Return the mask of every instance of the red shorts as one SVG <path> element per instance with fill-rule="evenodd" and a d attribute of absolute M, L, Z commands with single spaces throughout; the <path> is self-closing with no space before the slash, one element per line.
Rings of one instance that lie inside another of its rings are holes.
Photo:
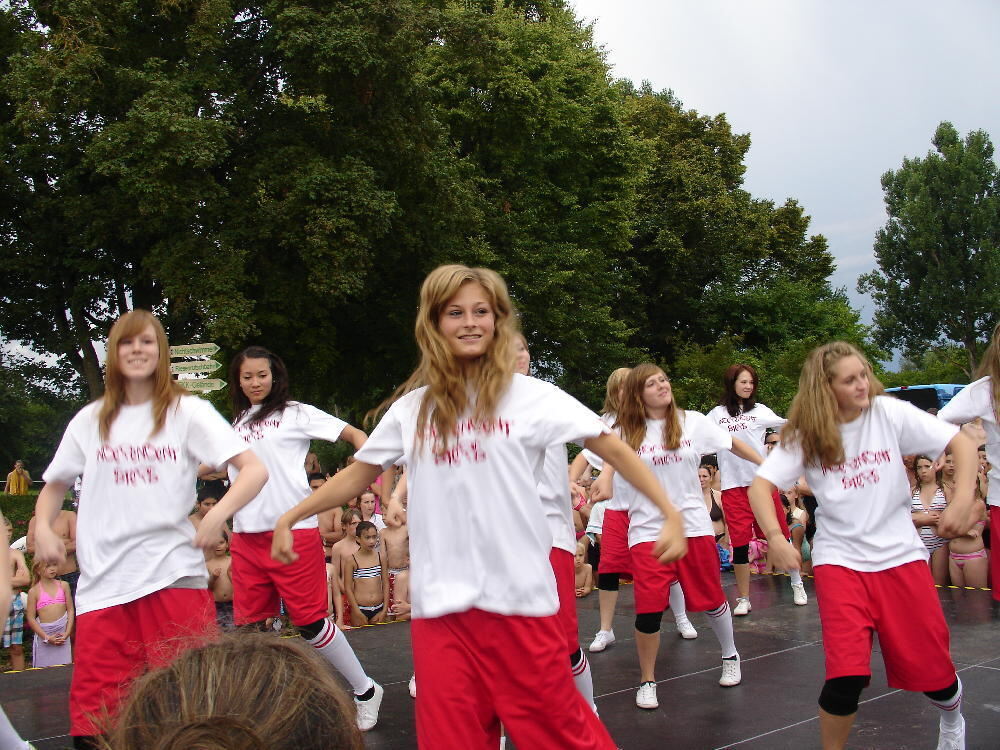
<path fill-rule="evenodd" d="M 299 557 L 294 563 L 286 565 L 270 558 L 273 532 L 237 533 L 232 534 L 231 548 L 235 622 L 239 626 L 261 621 L 279 614 L 279 597 L 283 602 L 291 622 L 297 626 L 312 624 L 328 616 L 328 601 L 324 552 L 318 529 L 293 529 L 293 548 Z"/>
<path fill-rule="evenodd" d="M 990 555 L 990 572 L 992 592 L 992 596 L 994 600 L 1000 601 L 1000 544 L 993 544 L 993 548 Z M 1000 506 L 989 505 L 989 515 L 991 535 L 991 543 L 995 540 L 1000 542 Z"/>
<path fill-rule="evenodd" d="M 565 650 L 563 633 L 556 617 L 504 616 L 475 609 L 438 618 L 412 620 L 411 631 L 415 675 L 421 693 L 415 705 L 418 746 L 438 750 L 497 750 L 501 723 L 517 747 L 574 750 L 614 750 L 616 746 L 602 723 L 575 688 Z M 544 710 L 539 709 L 539 697 L 544 696 Z"/>
<path fill-rule="evenodd" d="M 600 558 L 598 574 L 614 573 L 625 574 L 631 574 L 631 563 L 628 544 L 628 532 L 629 520 L 627 511 L 606 510 L 604 517 L 601 535 L 600 550 Z"/>
<path fill-rule="evenodd" d="M 200 646 L 218 635 L 214 602 L 210 593 L 202 589 L 167 588 L 152 593 L 131 602 L 81 614 L 76 621 L 74 666 L 70 695 L 71 736 L 97 735 L 105 732 L 131 682 L 148 669 L 163 666 L 184 650 Z"/>
<path fill-rule="evenodd" d="M 736 487 L 722 491 L 722 503 L 727 529 L 732 547 L 748 546 L 753 537 L 764 538 L 764 534 L 757 525 L 750 504 L 747 487 Z M 774 501 L 777 518 L 783 534 L 786 538 L 790 536 L 786 520 L 784 508 L 780 500 L 780 497 L 776 491 L 772 496 Z"/>
<path fill-rule="evenodd" d="M 928 565 L 922 561 L 916 561 L 878 572 L 861 572 L 834 565 L 819 565 L 814 568 L 815 586 L 822 627 L 826 665 L 826 679 L 848 676 L 869 676 L 873 633 L 878 634 L 889 685 L 894 688 L 923 692 L 940 690 L 954 683 L 956 675 L 949 651 L 949 633 Z"/>
<path fill-rule="evenodd" d="M 637 544 L 631 548 L 633 568 L 635 572 L 634 591 L 636 614 L 666 611 L 669 605 L 669 589 L 674 580 L 679 581 L 684 591 L 687 610 L 697 612 L 715 610 L 725 602 L 726 598 L 721 586 L 721 576 L 718 554 L 713 536 L 688 538 L 688 550 L 685 556 L 674 563 L 662 564 L 652 554 L 653 542 Z"/>
<path fill-rule="evenodd" d="M 575 555 L 563 549 L 552 547 L 549 558 L 555 575 L 559 604 L 559 610 L 555 616 L 559 624 L 560 630 L 565 635 L 565 645 L 566 653 L 574 654 L 580 649 L 579 642 L 576 603 L 576 594 Z"/>

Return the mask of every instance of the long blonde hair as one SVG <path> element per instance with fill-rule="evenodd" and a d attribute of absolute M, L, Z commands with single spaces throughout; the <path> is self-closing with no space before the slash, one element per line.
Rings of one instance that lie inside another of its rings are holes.
<path fill-rule="evenodd" d="M 869 395 L 871 399 L 884 393 L 883 385 L 874 375 L 870 362 L 858 349 L 849 343 L 838 341 L 821 346 L 813 350 L 806 359 L 799 380 L 799 389 L 793 400 L 788 413 L 788 420 L 781 433 L 781 444 L 798 444 L 802 451 L 805 466 L 835 467 L 846 460 L 838 422 L 839 406 L 830 385 L 834 366 L 845 357 L 854 356 L 860 360 L 866 370 L 870 384 Z"/>
<path fill-rule="evenodd" d="M 626 378 L 630 372 L 630 368 L 622 367 L 613 371 L 608 378 L 606 386 L 606 395 L 601 413 L 605 415 L 611 414 L 612 415 L 617 414 L 619 408 L 620 394 L 621 390 Z"/>
<path fill-rule="evenodd" d="M 989 344 L 981 359 L 975 375 L 975 380 L 988 376 L 991 380 L 991 386 L 992 406 L 995 419 L 1000 425 L 1000 322 L 995 327 Z"/>
<path fill-rule="evenodd" d="M 111 427 L 125 400 L 125 379 L 120 368 L 118 351 L 121 340 L 138 336 L 150 325 L 153 329 L 159 349 L 159 359 L 153 375 L 153 404 L 154 426 L 150 436 L 156 435 L 164 426 L 168 408 L 181 396 L 186 394 L 185 390 L 174 381 L 169 370 L 169 347 L 166 335 L 160 321 L 148 311 L 137 309 L 124 314 L 113 324 L 107 341 L 105 387 L 99 412 L 99 427 L 101 441 L 108 441 Z"/>
<path fill-rule="evenodd" d="M 622 438 L 634 451 L 639 449 L 646 435 L 646 412 L 642 397 L 646 381 L 651 377 L 663 373 L 661 368 L 651 363 L 642 363 L 631 369 L 624 380 L 622 397 L 618 407 L 616 424 L 621 430 Z M 672 398 L 664 419 L 663 445 L 669 450 L 675 450 L 679 447 L 682 428 L 675 399 Z"/>
<path fill-rule="evenodd" d="M 419 305 L 415 325 L 415 337 L 422 357 L 415 371 L 375 413 L 379 412 L 403 395 L 423 386 L 427 387 L 417 415 L 417 444 L 421 446 L 429 426 L 435 453 L 445 453 L 459 417 L 472 407 L 474 421 L 483 422 L 493 418 L 500 399 L 510 385 L 514 373 L 516 341 L 521 329 L 505 283 L 500 275 L 489 269 L 453 264 L 438 267 L 427 276 L 421 287 Z M 478 283 L 484 290 L 494 314 L 495 328 L 493 338 L 482 357 L 471 366 L 463 366 L 454 356 L 447 341 L 439 330 L 440 315 L 450 300 L 468 283 Z"/>

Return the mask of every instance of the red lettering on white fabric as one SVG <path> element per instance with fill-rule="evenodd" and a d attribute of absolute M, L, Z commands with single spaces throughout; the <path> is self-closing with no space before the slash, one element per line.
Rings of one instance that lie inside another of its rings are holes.
<path fill-rule="evenodd" d="M 235 427 L 237 432 L 247 444 L 251 444 L 262 439 L 269 431 L 280 427 L 281 419 L 266 419 L 259 422 L 251 424 L 247 423 Z"/>
<path fill-rule="evenodd" d="M 506 438 L 510 437 L 513 421 L 501 417 L 497 417 L 489 420 L 477 420 L 470 418 L 459 421 L 451 433 L 457 440 L 449 443 L 449 447 L 442 453 L 435 453 L 434 458 L 435 463 L 456 466 L 465 463 L 478 463 L 488 460 L 488 454 L 481 438 L 496 436 Z M 438 434 L 434 425 L 429 425 L 425 430 L 425 438 L 432 443 Z"/>

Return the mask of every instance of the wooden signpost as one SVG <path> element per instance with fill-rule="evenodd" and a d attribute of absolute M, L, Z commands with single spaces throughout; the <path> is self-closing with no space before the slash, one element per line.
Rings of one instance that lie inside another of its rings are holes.
<path fill-rule="evenodd" d="M 171 362 L 170 367 L 171 374 L 202 375 L 211 373 L 220 368 L 221 364 L 215 360 L 206 358 L 215 354 L 221 349 L 216 343 L 201 343 L 170 347 L 170 358 L 192 358 L 193 361 Z M 178 378 L 177 383 L 192 393 L 206 393 L 222 389 L 227 385 L 223 379 L 215 378 L 193 377 L 195 378 Z"/>

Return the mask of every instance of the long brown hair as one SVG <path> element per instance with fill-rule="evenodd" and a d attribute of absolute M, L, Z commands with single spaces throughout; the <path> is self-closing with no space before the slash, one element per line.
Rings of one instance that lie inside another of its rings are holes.
<path fill-rule="evenodd" d="M 601 413 L 604 415 L 612 415 L 617 414 L 619 407 L 620 393 L 625 380 L 631 369 L 626 367 L 616 368 L 609 376 L 606 385 L 606 395 Z"/>
<path fill-rule="evenodd" d="M 241 368 L 246 359 L 268 359 L 272 380 L 271 390 L 260 405 L 260 409 L 248 420 L 248 425 L 259 424 L 273 414 L 283 412 L 289 401 L 289 379 L 287 369 L 282 359 L 262 346 L 250 346 L 239 353 L 231 362 L 229 371 L 228 382 L 233 409 L 233 425 L 253 406 L 241 387 Z"/>
<path fill-rule="evenodd" d="M 157 434 L 165 424 L 167 411 L 179 398 L 187 393 L 172 377 L 169 370 L 169 347 L 166 335 L 160 321 L 148 311 L 137 309 L 122 315 L 111 328 L 106 347 L 106 364 L 105 389 L 98 415 L 101 440 L 106 442 L 109 438 L 111 427 L 125 400 L 125 379 L 121 372 L 118 352 L 120 341 L 140 335 L 150 325 L 153 329 L 159 349 L 159 359 L 153 375 L 153 397 L 152 401 L 154 424 L 150 437 Z"/>
<path fill-rule="evenodd" d="M 487 421 L 493 417 L 500 398 L 509 386 L 514 372 L 515 350 L 519 325 L 505 282 L 500 275 L 489 269 L 454 264 L 441 266 L 430 273 L 423 282 L 415 325 L 415 337 L 421 353 L 421 359 L 416 369 L 388 400 L 380 406 L 376 413 L 403 395 L 420 387 L 427 386 L 417 414 L 417 445 L 422 444 L 428 424 L 433 435 L 433 448 L 436 453 L 444 453 L 460 416 L 472 406 L 474 421 Z M 463 285 L 475 282 L 484 288 L 495 318 L 495 329 L 493 339 L 483 356 L 471 367 L 464 367 L 456 360 L 439 328 L 439 319 L 442 311 Z"/>
<path fill-rule="evenodd" d="M 755 408 L 758 383 L 758 373 L 752 365 L 737 363 L 728 367 L 723 376 L 723 392 L 718 402 L 725 407 L 730 416 L 735 417 L 744 412 L 749 411 Z M 744 399 L 736 394 L 735 385 L 740 375 L 744 371 L 749 373 L 753 381 L 753 390 L 748 398 Z"/>
<path fill-rule="evenodd" d="M 651 377 L 663 373 L 661 368 L 651 363 L 642 363 L 631 369 L 625 379 L 623 386 L 623 394 L 618 407 L 616 424 L 621 430 L 622 438 L 634 450 L 639 450 L 647 431 L 646 421 L 647 417 L 642 397 L 646 382 Z M 679 447 L 682 428 L 675 399 L 672 398 L 665 415 L 664 424 L 663 444 L 669 450 L 675 450 Z"/>
<path fill-rule="evenodd" d="M 798 444 L 801 448 L 805 466 L 835 467 L 846 461 L 838 421 L 839 410 L 837 401 L 830 385 L 833 375 L 833 368 L 842 358 L 854 356 L 859 359 L 867 372 L 870 388 L 868 396 L 872 399 L 884 393 L 883 385 L 875 376 L 868 360 L 857 348 L 848 343 L 838 341 L 821 346 L 813 350 L 806 359 L 799 380 L 799 389 L 793 400 L 788 413 L 788 419 L 781 433 L 781 444 Z"/>
<path fill-rule="evenodd" d="M 355 722 L 355 710 L 323 661 L 311 648 L 291 639 L 241 632 L 200 648 L 187 651 L 169 665 L 145 675 L 135 683 L 104 746 L 110 750 L 234 750 L 325 750 L 329 748 L 363 750 L 363 743 Z"/>
<path fill-rule="evenodd" d="M 980 361 L 974 378 L 978 379 L 989 376 L 991 380 L 992 407 L 995 419 L 1000 425 L 1000 322 L 993 329 L 991 340 Z"/>

